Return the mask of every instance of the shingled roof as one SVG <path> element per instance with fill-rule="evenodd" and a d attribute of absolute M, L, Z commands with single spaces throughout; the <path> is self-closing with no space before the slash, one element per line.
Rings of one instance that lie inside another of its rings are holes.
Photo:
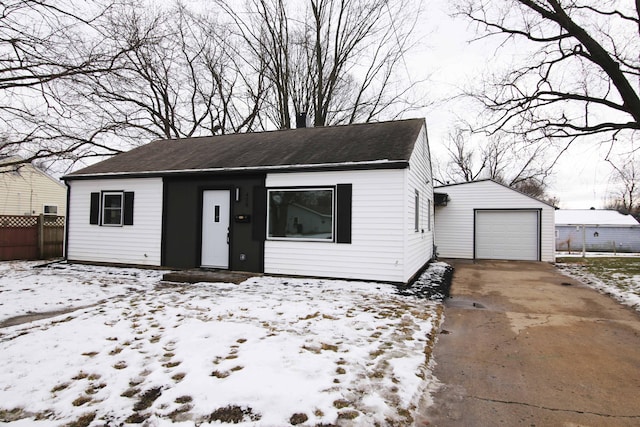
<path fill-rule="evenodd" d="M 256 171 L 263 170 L 362 167 L 369 165 L 373 167 L 406 167 L 424 122 L 423 118 L 406 120 L 339 126 L 321 127 L 169 140 L 160 140 L 152 142 L 67 175 L 65 179 L 99 176 L 165 174 L 199 172 Z"/>

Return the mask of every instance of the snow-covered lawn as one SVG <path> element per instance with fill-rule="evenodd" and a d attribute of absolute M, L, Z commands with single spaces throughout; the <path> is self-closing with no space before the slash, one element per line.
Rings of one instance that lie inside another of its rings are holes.
<path fill-rule="evenodd" d="M 640 312 L 640 257 L 634 257 L 624 256 L 614 257 L 599 256 L 583 258 L 578 257 L 568 258 L 559 258 L 556 266 L 565 274 L 575 278 L 583 283 L 615 298 L 622 303 L 631 306 Z"/>
<path fill-rule="evenodd" d="M 33 268 L 34 262 L 0 262 L 0 323 L 14 316 L 79 307 L 83 308 L 54 317 L 0 329 L 0 422 L 12 421 L 10 425 L 120 425 L 124 422 L 151 425 L 257 425 L 264 426 L 305 425 L 410 425 L 412 412 L 430 384 L 428 360 L 433 337 L 441 315 L 441 304 L 414 296 L 400 295 L 392 284 L 264 277 L 250 279 L 239 285 L 221 283 L 188 285 L 160 283 L 160 271 L 55 264 L 46 268 Z M 444 271 L 443 263 L 435 263 L 425 277 L 436 277 Z"/>

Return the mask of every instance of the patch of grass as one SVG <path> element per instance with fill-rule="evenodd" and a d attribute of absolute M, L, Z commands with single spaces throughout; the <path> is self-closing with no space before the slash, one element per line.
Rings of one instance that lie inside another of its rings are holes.
<path fill-rule="evenodd" d="M 155 387 L 144 392 L 140 397 L 138 401 L 132 408 L 136 411 L 140 411 L 149 408 L 157 398 L 159 398 L 162 393 L 161 387 Z"/>
<path fill-rule="evenodd" d="M 186 375 L 186 373 L 177 373 L 171 377 L 174 381 L 179 382 L 183 380 Z"/>
<path fill-rule="evenodd" d="M 634 276 L 640 275 L 640 258 L 636 257 L 608 257 L 586 258 L 560 258 L 556 259 L 556 263 L 577 264 L 582 265 L 588 273 L 592 274 L 609 285 L 615 285 L 621 281 L 629 280 Z"/>
<path fill-rule="evenodd" d="M 121 347 L 117 347 L 115 348 L 109 352 L 109 355 L 116 355 L 120 353 L 123 349 Z"/>
<path fill-rule="evenodd" d="M 128 365 L 127 364 L 125 361 L 120 361 L 113 365 L 114 370 L 115 369 L 120 370 L 127 368 Z"/>
<path fill-rule="evenodd" d="M 87 378 L 89 381 L 93 381 L 97 380 L 101 378 L 101 376 L 102 375 L 93 373 L 93 374 L 88 375 Z"/>
<path fill-rule="evenodd" d="M 172 352 L 167 352 L 162 356 L 168 359 L 172 358 L 176 355 Z"/>
<path fill-rule="evenodd" d="M 81 416 L 76 420 L 67 424 L 63 425 L 66 427 L 88 427 L 95 418 L 96 417 L 96 413 L 94 412 L 92 413 L 88 413 Z"/>
<path fill-rule="evenodd" d="M 236 343 L 242 344 L 248 341 L 246 340 L 248 339 L 241 338 L 235 341 L 238 342 Z"/>
<path fill-rule="evenodd" d="M 236 424 L 244 421 L 247 416 L 251 422 L 260 420 L 261 416 L 260 414 L 254 414 L 252 408 L 249 407 L 245 408 L 235 405 L 229 405 L 225 407 L 217 409 L 209 416 L 208 422 L 219 421 L 225 423 L 232 423 Z"/>
<path fill-rule="evenodd" d="M 120 396 L 124 397 L 131 398 L 136 395 L 140 392 L 140 389 L 135 387 L 130 387 L 121 394 Z"/>
<path fill-rule="evenodd" d="M 346 407 L 348 407 L 352 404 L 350 402 L 344 399 L 338 399 L 333 402 L 333 406 L 338 409 L 342 409 Z"/>
<path fill-rule="evenodd" d="M 234 372 L 244 369 L 244 367 L 239 365 L 237 366 L 236 366 L 230 369 L 230 371 Z"/>
<path fill-rule="evenodd" d="M 318 409 L 317 408 L 314 412 L 314 415 L 319 418 L 324 417 L 324 412 L 322 410 Z"/>
<path fill-rule="evenodd" d="M 19 420 L 31 416 L 30 414 L 25 412 L 23 408 L 15 408 L 8 410 L 0 409 L 0 422 L 10 422 Z"/>
<path fill-rule="evenodd" d="M 141 424 L 145 422 L 150 416 L 150 414 L 142 414 L 137 412 L 135 413 L 130 415 L 125 421 L 125 423 L 136 424 Z"/>
<path fill-rule="evenodd" d="M 81 406 L 91 401 L 92 400 L 90 397 L 86 396 L 81 396 L 77 398 L 72 402 L 73 407 L 74 406 Z"/>
<path fill-rule="evenodd" d="M 159 342 L 162 337 L 161 335 L 153 335 L 149 340 L 150 343 L 155 343 Z"/>
<path fill-rule="evenodd" d="M 338 351 L 338 347 L 339 346 L 330 344 L 322 343 L 321 346 L 321 350 L 337 352 Z"/>
<path fill-rule="evenodd" d="M 82 353 L 83 356 L 92 357 L 93 357 L 100 353 L 99 352 L 94 351 L 88 352 Z"/>
<path fill-rule="evenodd" d="M 227 377 L 231 374 L 227 371 L 222 371 L 216 370 L 212 372 L 210 376 L 211 376 L 222 379 Z"/>
<path fill-rule="evenodd" d="M 73 377 L 72 376 L 72 380 L 79 380 L 84 379 L 88 377 L 88 374 L 82 371 L 81 370 L 78 374 Z"/>
<path fill-rule="evenodd" d="M 172 368 L 180 365 L 181 363 L 181 361 L 175 361 L 173 362 L 169 362 L 162 364 L 163 367 L 168 368 Z"/>
<path fill-rule="evenodd" d="M 340 375 L 342 375 L 346 374 L 346 370 L 344 368 L 340 367 L 339 367 L 336 369 L 336 373 Z"/>
<path fill-rule="evenodd" d="M 295 425 L 301 424 L 305 423 L 308 419 L 307 415 L 303 413 L 294 413 L 290 418 L 289 420 L 290 424 Z"/>
<path fill-rule="evenodd" d="M 299 320 L 308 320 L 316 318 L 319 316 L 320 316 L 320 314 L 319 312 L 315 312 L 315 313 L 307 315 L 307 316 L 299 318 Z"/>
<path fill-rule="evenodd" d="M 354 410 L 350 410 L 346 411 L 342 411 L 338 413 L 338 419 L 343 419 L 352 420 L 358 417 L 359 416 L 359 412 Z"/>
<path fill-rule="evenodd" d="M 106 387 L 108 385 L 105 383 L 101 383 L 99 384 L 93 384 L 86 389 L 85 392 L 86 394 L 91 395 L 95 394 L 100 390 Z"/>
<path fill-rule="evenodd" d="M 175 399 L 174 402 L 179 404 L 183 404 L 187 403 L 192 402 L 193 398 L 191 396 L 185 395 L 183 396 L 181 396 Z"/>
<path fill-rule="evenodd" d="M 70 383 L 62 383 L 53 387 L 51 391 L 53 393 L 57 393 L 55 392 L 61 391 L 69 387 Z"/>

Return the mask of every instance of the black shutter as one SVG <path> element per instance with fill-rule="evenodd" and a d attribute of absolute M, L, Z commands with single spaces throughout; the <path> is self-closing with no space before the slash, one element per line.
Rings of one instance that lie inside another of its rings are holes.
<path fill-rule="evenodd" d="M 124 192 L 123 221 L 123 225 L 133 225 L 134 200 L 134 192 Z"/>
<path fill-rule="evenodd" d="M 100 207 L 100 193 L 91 193 L 90 206 L 90 224 L 99 225 Z"/>
<path fill-rule="evenodd" d="M 336 190 L 336 240 L 337 243 L 345 243 L 350 244 L 352 240 L 352 184 L 338 184 Z"/>
<path fill-rule="evenodd" d="M 252 239 L 258 241 L 262 241 L 266 240 L 266 231 L 267 209 L 267 192 L 265 187 L 257 186 L 253 188 L 253 208 L 252 231 Z"/>

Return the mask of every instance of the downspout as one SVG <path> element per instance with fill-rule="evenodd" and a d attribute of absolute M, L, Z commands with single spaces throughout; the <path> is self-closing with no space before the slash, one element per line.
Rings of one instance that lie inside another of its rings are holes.
<path fill-rule="evenodd" d="M 67 189 L 66 198 L 65 226 L 64 239 L 63 260 L 67 261 L 69 234 L 69 223 L 70 201 L 70 196 L 71 188 L 68 181 L 64 180 L 65 185 Z"/>

